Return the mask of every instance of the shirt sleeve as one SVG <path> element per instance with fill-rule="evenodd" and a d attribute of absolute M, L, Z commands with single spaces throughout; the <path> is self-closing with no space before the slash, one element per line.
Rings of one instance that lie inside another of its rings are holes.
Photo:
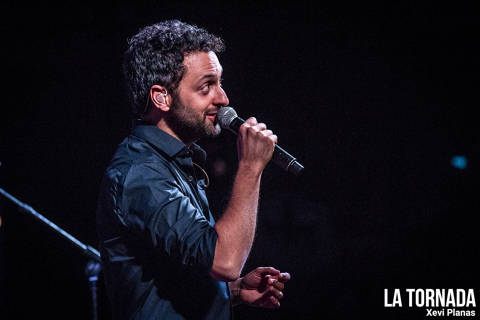
<path fill-rule="evenodd" d="M 133 165 L 126 175 L 123 188 L 121 205 L 126 224 L 130 231 L 136 234 L 145 244 L 155 250 L 159 250 L 173 259 L 177 259 L 186 265 L 198 265 L 210 269 L 213 263 L 217 237 L 216 231 L 200 210 L 193 205 L 190 199 L 181 189 L 169 171 L 165 168 L 156 168 L 154 164 Z"/>

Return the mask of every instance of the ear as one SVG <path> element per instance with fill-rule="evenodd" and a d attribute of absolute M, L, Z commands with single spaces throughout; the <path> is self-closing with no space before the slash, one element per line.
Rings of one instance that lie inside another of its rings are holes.
<path fill-rule="evenodd" d="M 168 112 L 170 109 L 171 100 L 167 91 L 165 87 L 158 85 L 153 85 L 150 90 L 150 92 L 149 96 L 152 103 L 155 108 L 159 109 L 164 112 Z"/>

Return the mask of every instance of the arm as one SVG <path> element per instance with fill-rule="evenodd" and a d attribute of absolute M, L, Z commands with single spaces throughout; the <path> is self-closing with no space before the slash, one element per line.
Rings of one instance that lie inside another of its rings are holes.
<path fill-rule="evenodd" d="M 213 264 L 211 271 L 212 276 L 217 279 L 227 281 L 232 281 L 239 278 L 242 269 L 251 249 L 255 231 L 261 175 L 266 165 L 271 159 L 277 138 L 263 123 L 258 124 L 255 118 L 249 118 L 240 128 L 237 143 L 239 166 L 233 185 L 231 198 L 225 212 L 215 225 L 215 229 L 218 235 Z"/>

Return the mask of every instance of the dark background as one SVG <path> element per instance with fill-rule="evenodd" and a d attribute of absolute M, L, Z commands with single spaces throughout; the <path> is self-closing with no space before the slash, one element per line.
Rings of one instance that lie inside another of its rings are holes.
<path fill-rule="evenodd" d="M 151 3 L 109 6 L 66 4 L 56 8 L 1 5 L 2 98 L 0 149 L 0 186 L 84 242 L 96 247 L 95 210 L 100 179 L 116 147 L 130 129 L 129 111 L 121 73 L 121 61 L 127 38 L 146 25 L 174 17 L 198 25 L 225 38 L 228 50 L 219 57 L 224 69 L 224 86 L 232 104 L 243 118 L 255 115 L 277 133 L 281 145 L 305 164 L 305 174 L 296 180 L 271 165 L 264 174 L 257 238 L 244 271 L 267 264 L 293 274 L 280 309 L 275 311 L 236 307 L 236 319 L 351 319 L 355 317 L 425 318 L 424 308 L 384 309 L 384 288 L 474 288 L 479 299 L 478 254 L 478 168 L 480 147 L 477 132 L 479 54 L 479 11 L 465 5 L 389 4 L 379 5 L 315 5 L 311 3 L 243 2 L 242 7 L 212 2 L 155 4 Z M 11 203 L 3 199 L 0 203 L 1 226 L 0 231 L 0 309 L 6 319 L 36 317 L 91 319 L 91 299 L 84 269 L 88 260 L 76 248 L 31 216 L 18 212 Z M 199 141 L 209 154 L 208 171 L 213 182 L 208 191 L 212 208 L 218 218 L 228 198 L 236 157 L 233 135 L 226 133 L 216 140 Z M 104 286 L 99 282 L 99 319 L 109 319 L 111 313 Z M 464 171 L 453 167 L 450 162 L 454 155 L 463 155 L 469 161 Z M 227 165 L 224 174 L 215 169 L 222 163 Z"/>

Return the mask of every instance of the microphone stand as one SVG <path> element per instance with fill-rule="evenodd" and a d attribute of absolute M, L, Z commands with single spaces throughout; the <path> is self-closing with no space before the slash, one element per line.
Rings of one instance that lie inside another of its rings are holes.
<path fill-rule="evenodd" d="M 94 248 L 84 244 L 68 233 L 46 218 L 30 206 L 20 201 L 0 187 L 0 194 L 12 202 L 16 204 L 19 211 L 24 212 L 33 216 L 54 230 L 72 243 L 83 252 L 82 253 L 90 259 L 86 266 L 85 273 L 88 279 L 92 296 L 93 312 L 93 319 L 97 320 L 97 288 L 96 283 L 98 280 L 98 275 L 101 270 L 100 261 L 101 263 L 100 253 Z"/>

